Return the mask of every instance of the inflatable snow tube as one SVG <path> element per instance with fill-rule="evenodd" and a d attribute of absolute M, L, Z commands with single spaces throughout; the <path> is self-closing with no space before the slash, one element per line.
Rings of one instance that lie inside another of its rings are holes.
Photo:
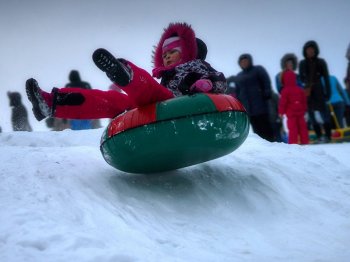
<path fill-rule="evenodd" d="M 153 173 L 167 171 L 182 168 L 221 157 L 234 151 L 245 141 L 249 131 L 249 121 L 246 111 L 240 102 L 231 96 L 222 94 L 196 94 L 189 96 L 183 96 L 152 104 L 125 112 L 112 120 L 102 134 L 100 148 L 102 154 L 107 163 L 119 170 L 130 173 Z"/>

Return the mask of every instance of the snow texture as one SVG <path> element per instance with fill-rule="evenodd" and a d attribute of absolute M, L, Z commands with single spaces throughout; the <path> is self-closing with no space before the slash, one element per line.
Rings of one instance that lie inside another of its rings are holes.
<path fill-rule="evenodd" d="M 0 261 L 12 262 L 99 261 L 121 262 L 142 261 L 249 261 L 350 262 L 350 163 L 348 159 L 350 143 L 302 146 L 268 142 L 251 133 L 241 147 L 229 155 L 209 162 L 165 173 L 146 175 L 127 174 L 113 168 L 105 162 L 99 150 L 99 142 L 103 129 L 85 131 L 41 132 L 9 132 L 0 134 Z"/>

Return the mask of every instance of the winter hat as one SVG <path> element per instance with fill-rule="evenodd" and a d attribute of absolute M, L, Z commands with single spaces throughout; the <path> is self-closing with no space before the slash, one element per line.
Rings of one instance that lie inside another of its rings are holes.
<path fill-rule="evenodd" d="M 293 65 L 293 70 L 296 70 L 297 68 L 298 61 L 296 55 L 292 53 L 288 53 L 284 55 L 281 60 L 281 68 L 283 71 L 286 67 L 286 63 L 289 61 L 291 61 Z"/>
<path fill-rule="evenodd" d="M 163 54 L 171 50 L 178 50 L 180 53 L 182 50 L 181 46 L 180 37 L 178 36 L 174 36 L 169 38 L 168 38 L 164 40 L 162 47 L 162 52 Z"/>

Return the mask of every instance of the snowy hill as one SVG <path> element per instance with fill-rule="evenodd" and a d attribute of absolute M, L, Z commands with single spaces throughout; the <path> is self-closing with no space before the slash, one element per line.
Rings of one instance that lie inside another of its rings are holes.
<path fill-rule="evenodd" d="M 0 134 L 0 261 L 12 262 L 27 261 L 114 261 L 122 262 L 141 261 L 271 261 L 324 262 L 332 261 L 343 262 L 350 261 L 350 178 L 349 143 L 340 144 L 300 146 L 265 142 L 254 134 L 250 134 L 244 144 L 230 155 L 202 164 L 162 174 L 144 175 L 127 174 L 110 167 L 103 159 L 99 150 L 99 142 L 103 129 L 84 131 L 42 132 L 13 132 Z"/>

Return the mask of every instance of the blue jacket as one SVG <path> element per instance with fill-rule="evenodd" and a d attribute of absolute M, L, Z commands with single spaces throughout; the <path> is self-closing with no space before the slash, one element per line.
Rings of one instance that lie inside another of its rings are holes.
<path fill-rule="evenodd" d="M 330 74 L 329 79 L 331 90 L 331 96 L 329 100 L 330 103 L 333 104 L 341 102 L 343 102 L 347 105 L 350 105 L 350 100 L 347 93 L 343 87 L 340 84 L 338 80 L 335 76 L 331 75 Z M 339 90 L 341 90 L 341 93 L 343 94 L 340 94 Z M 323 78 L 322 81 L 324 84 Z"/>

